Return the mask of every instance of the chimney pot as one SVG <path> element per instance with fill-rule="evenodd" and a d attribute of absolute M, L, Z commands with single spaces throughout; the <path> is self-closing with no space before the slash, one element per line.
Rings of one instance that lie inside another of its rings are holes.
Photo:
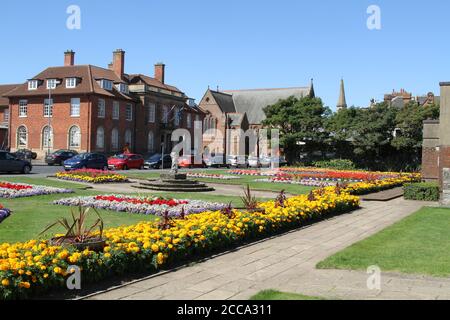
<path fill-rule="evenodd" d="M 67 50 L 64 54 L 64 66 L 73 66 L 75 61 L 75 52 L 72 50 Z"/>
<path fill-rule="evenodd" d="M 164 84 L 165 82 L 165 64 L 161 63 L 156 63 L 154 67 L 154 78 Z"/>

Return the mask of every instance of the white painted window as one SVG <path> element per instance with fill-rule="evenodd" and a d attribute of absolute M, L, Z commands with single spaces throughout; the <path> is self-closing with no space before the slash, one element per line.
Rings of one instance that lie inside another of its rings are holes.
<path fill-rule="evenodd" d="M 42 135 L 42 144 L 43 148 L 52 148 L 53 146 L 53 131 L 52 127 L 46 126 L 43 128 Z"/>
<path fill-rule="evenodd" d="M 47 89 L 56 89 L 57 84 L 57 80 L 55 79 L 48 79 L 47 82 Z"/>
<path fill-rule="evenodd" d="M 44 117 L 52 117 L 53 115 L 53 99 L 45 99 L 44 102 Z"/>
<path fill-rule="evenodd" d="M 129 93 L 129 88 L 127 84 L 121 83 L 119 84 L 117 84 L 116 87 L 117 90 L 122 93 L 127 94 Z"/>
<path fill-rule="evenodd" d="M 99 149 L 103 149 L 105 145 L 105 142 L 104 137 L 105 139 L 104 129 L 103 127 L 99 127 L 97 128 L 96 139 L 96 147 Z"/>
<path fill-rule="evenodd" d="M 113 82 L 109 80 L 104 79 L 100 81 L 100 85 L 103 89 L 111 91 L 113 87 Z"/>
<path fill-rule="evenodd" d="M 154 134 L 151 130 L 148 135 L 148 152 L 154 152 Z"/>
<path fill-rule="evenodd" d="M 192 127 L 192 115 L 189 113 L 188 112 L 186 119 L 186 125 L 188 129 L 191 129 Z"/>
<path fill-rule="evenodd" d="M 5 109 L 4 114 L 4 122 L 9 122 L 10 114 L 9 109 Z"/>
<path fill-rule="evenodd" d="M 148 120 L 151 123 L 155 123 L 156 119 L 156 105 L 154 103 L 150 103 L 149 106 L 148 113 L 149 111 Z"/>
<path fill-rule="evenodd" d="M 20 126 L 17 131 L 17 144 L 18 148 L 26 148 L 27 146 L 27 144 L 28 136 L 26 127 L 22 126 Z"/>
<path fill-rule="evenodd" d="M 132 104 L 127 104 L 126 109 L 126 120 L 128 121 L 132 121 L 133 119 L 133 108 Z"/>
<path fill-rule="evenodd" d="M 69 149 L 79 149 L 81 146 L 81 132 L 79 127 L 77 126 L 72 126 L 69 130 Z"/>
<path fill-rule="evenodd" d="M 167 106 L 163 106 L 162 119 L 162 123 L 167 124 L 169 119 L 169 110 Z"/>
<path fill-rule="evenodd" d="M 67 78 L 66 81 L 66 88 L 76 88 L 77 83 L 77 79 L 75 78 Z"/>
<path fill-rule="evenodd" d="M 19 117 L 27 117 L 28 105 L 28 104 L 27 100 L 20 100 L 19 103 Z"/>
<path fill-rule="evenodd" d="M 127 129 L 125 133 L 125 144 L 129 145 L 130 149 L 132 146 L 132 133 L 130 129 Z"/>
<path fill-rule="evenodd" d="M 28 90 L 37 90 L 38 86 L 38 80 L 29 80 L 28 83 Z"/>
<path fill-rule="evenodd" d="M 101 99 L 99 99 L 98 102 L 98 118 L 105 118 L 106 110 L 105 104 L 105 100 Z"/>
<path fill-rule="evenodd" d="M 70 113 L 71 117 L 79 117 L 80 115 L 80 98 L 72 98 L 71 100 L 71 104 Z"/>
<path fill-rule="evenodd" d="M 179 107 L 176 107 L 174 110 L 174 124 L 175 126 L 179 126 L 180 124 L 181 112 Z"/>
<path fill-rule="evenodd" d="M 114 128 L 112 131 L 111 136 L 111 142 L 112 150 L 115 151 L 119 150 L 119 133 L 118 129 Z"/>
<path fill-rule="evenodd" d="M 113 103 L 113 112 L 112 117 L 114 120 L 118 120 L 120 117 L 120 106 L 119 102 L 115 101 Z"/>

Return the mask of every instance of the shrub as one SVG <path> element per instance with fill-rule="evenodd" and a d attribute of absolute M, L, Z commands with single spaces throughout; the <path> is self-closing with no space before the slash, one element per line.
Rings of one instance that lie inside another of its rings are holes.
<path fill-rule="evenodd" d="M 404 187 L 404 197 L 406 200 L 429 201 L 438 201 L 440 196 L 439 186 L 435 183 L 414 183 L 410 184 L 406 184 Z"/>
<path fill-rule="evenodd" d="M 356 169 L 356 167 L 354 163 L 350 160 L 342 159 L 335 159 L 331 160 L 317 161 L 313 163 L 313 166 L 320 168 L 324 168 L 340 170 L 352 170 Z"/>

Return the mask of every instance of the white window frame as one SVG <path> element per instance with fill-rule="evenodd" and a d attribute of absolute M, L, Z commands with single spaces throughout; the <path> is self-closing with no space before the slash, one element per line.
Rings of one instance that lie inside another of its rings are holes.
<path fill-rule="evenodd" d="M 113 101 L 113 102 L 112 119 L 117 120 L 121 119 L 120 118 L 120 103 L 117 101 Z"/>
<path fill-rule="evenodd" d="M 129 121 L 133 121 L 133 105 L 131 104 L 127 104 L 126 109 L 126 120 Z"/>
<path fill-rule="evenodd" d="M 111 132 L 111 146 L 113 151 L 115 151 L 119 150 L 119 132 L 117 128 L 113 128 L 113 130 Z"/>
<path fill-rule="evenodd" d="M 148 152 L 154 152 L 155 150 L 155 135 L 153 131 L 149 131 L 148 135 L 148 139 L 147 144 Z"/>
<path fill-rule="evenodd" d="M 133 146 L 132 139 L 133 141 L 132 131 L 129 129 L 128 128 L 125 132 L 124 141 L 125 139 L 125 144 L 128 144 L 131 149 Z"/>
<path fill-rule="evenodd" d="M 105 147 L 105 131 L 103 127 L 101 126 L 97 128 L 96 135 L 96 148 L 99 149 L 104 149 Z"/>
<path fill-rule="evenodd" d="M 26 148 L 28 145 L 28 131 L 26 127 L 24 126 L 19 126 L 17 130 L 17 139 L 16 143 L 18 148 Z M 21 129 L 24 129 L 25 136 L 24 141 L 25 139 L 25 144 L 21 144 L 20 133 L 21 135 Z"/>
<path fill-rule="evenodd" d="M 52 149 L 53 148 L 54 140 L 53 128 L 52 127 L 47 125 L 42 130 L 42 148 L 44 149 L 48 149 L 48 148 Z M 48 135 L 50 135 L 50 138 L 46 136 L 46 130 L 50 130 L 49 131 Z"/>
<path fill-rule="evenodd" d="M 98 102 L 98 118 L 105 118 L 106 114 L 106 103 L 104 99 L 99 99 Z"/>
<path fill-rule="evenodd" d="M 81 101 L 81 99 L 79 98 L 71 98 L 70 111 L 70 116 L 73 117 L 80 117 Z M 76 113 L 73 111 L 77 110 L 77 112 Z M 79 102 L 74 102 L 76 100 Z"/>
<path fill-rule="evenodd" d="M 53 109 L 54 103 L 53 99 L 45 99 L 44 102 L 43 114 L 45 118 L 52 118 L 53 116 Z"/>
<path fill-rule="evenodd" d="M 181 111 L 180 112 L 180 107 L 175 107 L 174 110 L 174 124 L 176 127 L 180 126 L 181 120 L 183 119 L 180 119 L 179 114 Z"/>
<path fill-rule="evenodd" d="M 150 103 L 149 105 L 149 109 L 148 111 L 149 113 L 148 118 L 149 116 L 148 121 L 150 123 L 155 123 L 156 121 L 156 104 L 154 103 Z"/>
<path fill-rule="evenodd" d="M 161 119 L 163 124 L 168 124 L 169 120 L 169 112 L 170 114 L 168 106 L 164 105 L 162 109 L 162 119 Z"/>
<path fill-rule="evenodd" d="M 113 87 L 113 82 L 111 80 L 103 79 L 102 81 L 101 79 L 101 84 L 100 84 L 102 88 L 106 90 L 111 91 Z"/>
<path fill-rule="evenodd" d="M 21 118 L 25 118 L 27 117 L 28 107 L 28 101 L 26 100 L 20 100 L 19 103 L 19 117 Z"/>
<path fill-rule="evenodd" d="M 51 89 L 52 90 L 56 89 L 58 82 L 57 84 L 57 79 L 48 79 L 47 82 L 47 89 Z"/>
<path fill-rule="evenodd" d="M 4 122 L 9 122 L 10 117 L 10 113 L 9 109 L 5 109 L 4 114 Z"/>
<path fill-rule="evenodd" d="M 29 80 L 28 83 L 28 90 L 33 91 L 33 90 L 37 90 L 38 88 L 38 80 Z"/>
<path fill-rule="evenodd" d="M 75 78 L 67 78 L 66 81 L 66 88 L 71 89 L 76 88 L 77 84 L 77 79 Z"/>
<path fill-rule="evenodd" d="M 81 147 L 81 130 L 78 125 L 74 125 L 69 128 L 69 135 L 68 148 L 71 149 L 80 149 Z M 78 137 L 78 145 L 73 144 L 73 143 L 75 140 L 73 136 L 74 130 L 75 130 L 79 131 L 77 132 L 79 136 Z"/>

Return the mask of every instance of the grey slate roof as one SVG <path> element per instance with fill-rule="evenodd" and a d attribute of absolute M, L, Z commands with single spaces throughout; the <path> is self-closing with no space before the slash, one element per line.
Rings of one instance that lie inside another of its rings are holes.
<path fill-rule="evenodd" d="M 232 99 L 235 111 L 223 111 L 226 112 L 231 112 L 246 113 L 250 124 L 261 124 L 264 119 L 266 118 L 263 109 L 269 105 L 275 104 L 280 100 L 286 99 L 292 96 L 299 98 L 305 97 L 309 95 L 312 87 L 298 87 L 294 88 L 268 89 L 242 90 L 236 90 L 224 91 L 225 94 L 221 95 L 232 97 Z M 227 106 L 230 110 L 231 106 Z"/>
<path fill-rule="evenodd" d="M 222 112 L 227 113 L 235 113 L 236 111 L 232 96 L 229 94 L 224 93 L 211 90 L 211 93 L 219 106 L 222 110 Z"/>
<path fill-rule="evenodd" d="M 234 126 L 240 126 L 242 123 L 244 119 L 245 115 L 240 113 L 231 113 L 233 114 L 229 114 L 228 116 L 230 120 L 230 121 L 229 125 Z"/>

